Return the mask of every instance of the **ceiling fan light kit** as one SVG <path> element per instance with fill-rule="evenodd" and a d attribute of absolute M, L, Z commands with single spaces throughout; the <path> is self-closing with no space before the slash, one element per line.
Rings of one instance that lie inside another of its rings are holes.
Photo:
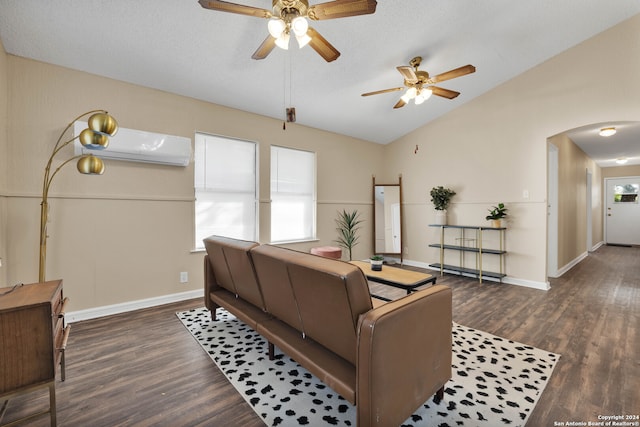
<path fill-rule="evenodd" d="M 326 20 L 374 13 L 377 5 L 377 0 L 336 0 L 309 6 L 308 0 L 272 0 L 272 10 L 263 9 L 219 0 L 198 0 L 202 7 L 208 9 L 269 19 L 267 26 L 269 34 L 252 56 L 253 59 L 264 59 L 277 46 L 283 49 L 288 49 L 292 30 L 300 48 L 308 44 L 329 63 L 340 56 L 340 52 L 315 30 L 309 26 L 307 19 L 316 20 Z"/>

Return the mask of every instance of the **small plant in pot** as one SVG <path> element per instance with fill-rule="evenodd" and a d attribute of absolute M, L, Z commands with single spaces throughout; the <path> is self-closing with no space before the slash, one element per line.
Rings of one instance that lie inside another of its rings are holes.
<path fill-rule="evenodd" d="M 430 193 L 431 197 L 431 201 L 434 205 L 436 211 L 436 223 L 442 225 L 446 225 L 446 211 L 450 203 L 451 199 L 457 193 L 449 188 L 444 188 L 442 185 L 437 187 L 433 187 Z"/>
<path fill-rule="evenodd" d="M 502 226 L 501 219 L 507 216 L 507 209 L 503 203 L 499 203 L 497 206 L 493 206 L 492 209 L 489 209 L 489 215 L 486 216 L 486 220 L 492 221 L 492 226 L 496 228 L 500 228 Z"/>
<path fill-rule="evenodd" d="M 384 257 L 380 255 L 374 255 L 370 257 L 371 269 L 374 271 L 381 271 L 384 260 Z"/>

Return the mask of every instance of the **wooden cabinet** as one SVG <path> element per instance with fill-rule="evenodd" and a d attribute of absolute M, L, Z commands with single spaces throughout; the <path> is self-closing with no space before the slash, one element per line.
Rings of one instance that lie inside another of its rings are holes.
<path fill-rule="evenodd" d="M 57 366 L 61 366 L 61 380 L 64 380 L 64 353 L 70 329 L 65 323 L 64 315 L 67 299 L 63 297 L 62 280 L 58 280 L 26 285 L 17 285 L 12 288 L 0 288 L 0 406 L 0 424 L 12 396 L 48 387 L 50 400 L 49 410 L 33 414 L 23 420 L 29 419 L 49 414 L 52 426 L 56 426 L 55 385 Z"/>
<path fill-rule="evenodd" d="M 484 277 L 502 280 L 506 275 L 504 266 L 505 262 L 505 227 L 493 227 L 431 224 L 428 226 L 440 228 L 440 242 L 429 244 L 429 247 L 439 248 L 440 262 L 431 264 L 429 266 L 440 270 L 442 274 L 445 270 L 468 275 L 476 276 L 481 283 Z M 497 258 L 497 271 L 485 270 L 483 262 L 486 256 L 492 256 Z M 457 263 L 445 262 L 445 251 L 457 251 L 459 255 Z M 495 237 L 492 241 L 492 246 L 487 245 L 486 233 L 495 233 Z M 475 260 L 471 265 L 466 259 L 465 253 L 475 254 Z"/>

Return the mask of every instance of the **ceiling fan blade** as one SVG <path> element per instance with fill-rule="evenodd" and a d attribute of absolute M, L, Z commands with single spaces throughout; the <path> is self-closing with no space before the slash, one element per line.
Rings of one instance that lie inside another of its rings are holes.
<path fill-rule="evenodd" d="M 328 62 L 334 61 L 336 59 L 340 56 L 340 52 L 333 46 L 321 35 L 313 28 L 309 27 L 307 31 L 307 35 L 311 38 L 309 45 Z"/>
<path fill-rule="evenodd" d="M 402 75 L 405 80 L 409 83 L 417 83 L 419 79 L 418 78 L 413 68 L 409 66 L 398 66 L 397 69 Z"/>
<path fill-rule="evenodd" d="M 452 99 L 460 95 L 460 92 L 455 91 L 438 87 L 434 86 L 431 86 L 426 89 L 430 89 L 434 95 L 440 96 L 448 99 Z"/>
<path fill-rule="evenodd" d="M 266 58 L 273 49 L 274 49 L 276 45 L 275 43 L 276 39 L 272 36 L 268 35 L 266 39 L 262 43 L 254 53 L 252 56 L 252 59 L 258 60 Z"/>
<path fill-rule="evenodd" d="M 404 89 L 404 87 L 396 87 L 398 88 L 393 88 L 381 90 L 376 91 L 362 94 L 361 96 L 368 96 L 386 93 L 398 91 Z"/>
<path fill-rule="evenodd" d="M 204 8 L 214 10 L 239 14 L 252 16 L 262 18 L 270 18 L 273 13 L 269 10 L 243 5 L 228 2 L 220 0 L 199 0 L 200 5 Z"/>
<path fill-rule="evenodd" d="M 448 80 L 472 73 L 476 71 L 476 68 L 472 65 L 466 65 L 435 76 L 429 79 L 428 79 L 427 83 L 430 84 L 436 83 Z"/>
<path fill-rule="evenodd" d="M 400 108 L 406 105 L 406 103 L 401 97 L 401 100 L 400 98 L 396 104 L 395 104 L 393 108 L 396 109 Z"/>
<path fill-rule="evenodd" d="M 376 0 L 336 0 L 328 2 L 317 4 L 309 7 L 307 15 L 311 20 L 323 20 L 362 15 L 375 13 L 377 2 Z"/>

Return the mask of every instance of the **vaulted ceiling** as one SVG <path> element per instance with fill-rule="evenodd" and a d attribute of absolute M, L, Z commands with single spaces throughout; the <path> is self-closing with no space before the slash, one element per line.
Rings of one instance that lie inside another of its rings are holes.
<path fill-rule="evenodd" d="M 312 22 L 313 27 L 341 52 L 339 59 L 328 63 L 309 47 L 299 49 L 293 40 L 288 51 L 277 48 L 264 60 L 254 60 L 250 57 L 267 35 L 267 21 L 259 18 L 204 9 L 196 0 L 1 0 L 0 5 L 0 39 L 8 53 L 141 85 L 283 120 L 286 107 L 296 107 L 296 123 L 385 144 L 402 136 L 561 52 L 640 12 L 638 0 L 618 0 L 611 2 L 600 0 L 545 0 L 525 2 L 508 0 L 379 0 L 375 14 Z M 452 100 L 434 96 L 421 105 L 410 104 L 397 110 L 392 109 L 402 91 L 364 97 L 361 93 L 402 86 L 404 81 L 396 66 L 407 65 L 414 56 L 424 57 L 420 68 L 434 75 L 468 64 L 476 66 L 475 73 L 444 82 L 438 85 L 462 93 Z M 271 10 L 270 0 L 236 0 L 242 4 Z M 311 5 L 322 2 L 310 0 Z"/>

